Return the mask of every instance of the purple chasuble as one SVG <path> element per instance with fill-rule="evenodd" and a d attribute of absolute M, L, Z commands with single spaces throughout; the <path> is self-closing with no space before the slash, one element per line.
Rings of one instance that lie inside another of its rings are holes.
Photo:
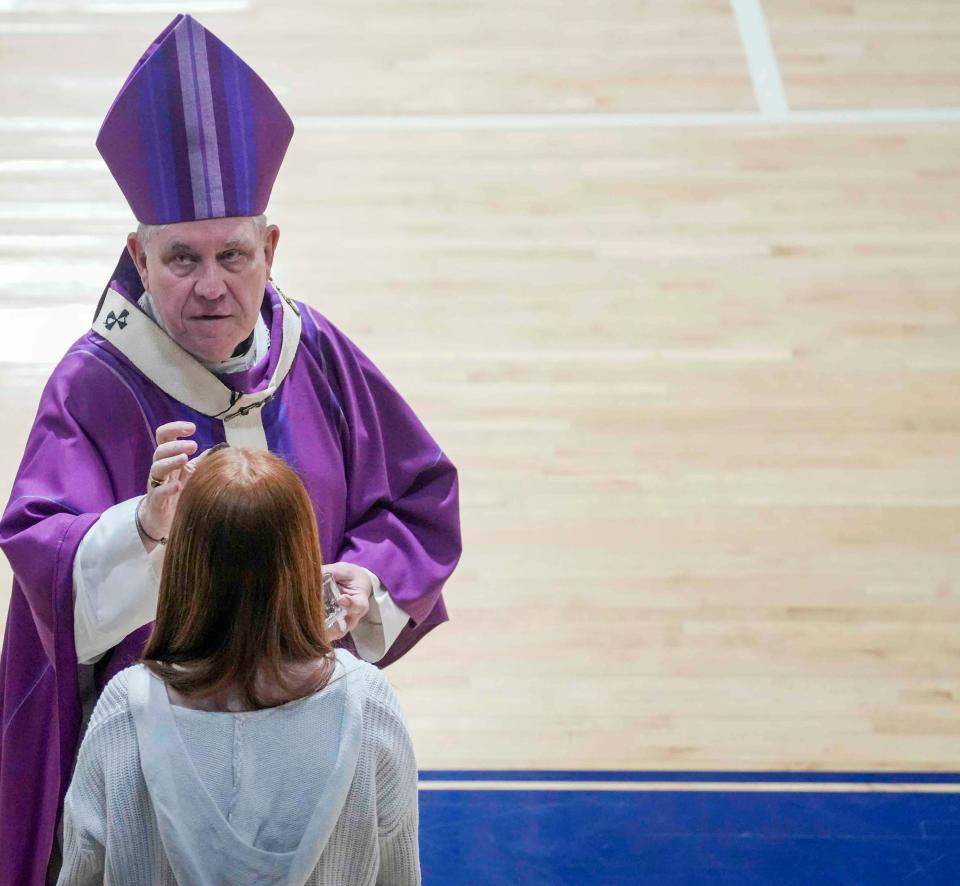
<path fill-rule="evenodd" d="M 92 330 L 73 344 L 48 380 L 0 528 L 0 543 L 12 566 L 14 579 L 0 664 L 0 707 L 3 729 L 0 747 L 0 886 L 42 886 L 80 738 L 81 704 L 74 637 L 72 572 L 75 554 L 84 535 L 108 507 L 144 493 L 158 425 L 175 420 L 194 421 L 200 451 L 226 439 L 222 422 L 179 403 L 149 380 L 106 340 Z M 393 387 L 357 347 L 315 310 L 296 302 L 301 318 L 301 337 L 294 362 L 273 398 L 260 409 L 268 446 L 299 471 L 314 504 L 325 562 L 345 560 L 371 569 L 411 619 L 379 665 L 395 661 L 447 616 L 440 590 L 461 555 L 456 470 Z M 264 297 L 272 322 L 270 357 L 237 378 L 223 378 L 230 388 L 269 381 L 282 343 L 280 296 L 269 284 Z M 130 635 L 94 665 L 98 690 L 117 672 L 138 660 L 150 630 L 149 623 Z M 142 290 L 125 252 L 110 286 L 134 305 Z"/>

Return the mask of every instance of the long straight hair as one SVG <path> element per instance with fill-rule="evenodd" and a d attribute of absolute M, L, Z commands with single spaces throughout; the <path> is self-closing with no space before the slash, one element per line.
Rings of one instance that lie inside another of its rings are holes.
<path fill-rule="evenodd" d="M 234 691 L 248 708 L 264 708 L 317 691 L 327 683 L 332 672 L 331 646 L 325 626 L 322 592 L 322 558 L 312 503 L 298 475 L 276 455 L 254 449 L 221 448 L 200 458 L 181 496 L 169 537 L 161 579 L 156 623 L 143 654 L 144 663 L 170 686 L 185 694 L 206 697 Z M 308 680 L 290 678 L 290 664 L 311 662 L 326 656 L 324 663 Z M 262 691 L 266 679 L 287 697 L 272 700 Z"/>

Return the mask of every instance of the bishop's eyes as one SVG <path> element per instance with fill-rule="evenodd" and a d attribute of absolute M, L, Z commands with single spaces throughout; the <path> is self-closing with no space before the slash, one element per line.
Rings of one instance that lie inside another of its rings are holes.
<path fill-rule="evenodd" d="M 178 272 L 189 272 L 198 265 L 200 260 L 196 255 L 186 252 L 171 253 L 167 259 L 167 264 L 174 270 Z M 230 269 L 238 269 L 246 264 L 251 256 L 249 252 L 239 249 L 231 249 L 217 255 L 217 261 L 222 265 Z"/>

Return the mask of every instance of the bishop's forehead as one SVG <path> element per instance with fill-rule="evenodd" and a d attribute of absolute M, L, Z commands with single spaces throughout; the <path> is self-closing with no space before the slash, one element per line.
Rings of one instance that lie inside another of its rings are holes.
<path fill-rule="evenodd" d="M 228 246 L 260 242 L 266 227 L 266 217 L 261 215 L 253 217 L 235 217 L 158 225 L 139 225 L 137 233 L 137 237 L 144 246 L 150 245 L 168 250 L 176 247 L 191 248 L 213 245 L 224 248 Z"/>

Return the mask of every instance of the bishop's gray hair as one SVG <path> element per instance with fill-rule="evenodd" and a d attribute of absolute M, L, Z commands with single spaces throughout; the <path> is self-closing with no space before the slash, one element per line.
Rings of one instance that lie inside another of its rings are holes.
<path fill-rule="evenodd" d="M 141 246 L 145 247 L 153 236 L 168 225 L 150 225 L 142 223 L 138 225 L 136 236 Z M 267 226 L 267 218 L 265 214 L 261 214 L 257 216 L 249 217 L 255 228 L 260 239 L 262 240 Z"/>

